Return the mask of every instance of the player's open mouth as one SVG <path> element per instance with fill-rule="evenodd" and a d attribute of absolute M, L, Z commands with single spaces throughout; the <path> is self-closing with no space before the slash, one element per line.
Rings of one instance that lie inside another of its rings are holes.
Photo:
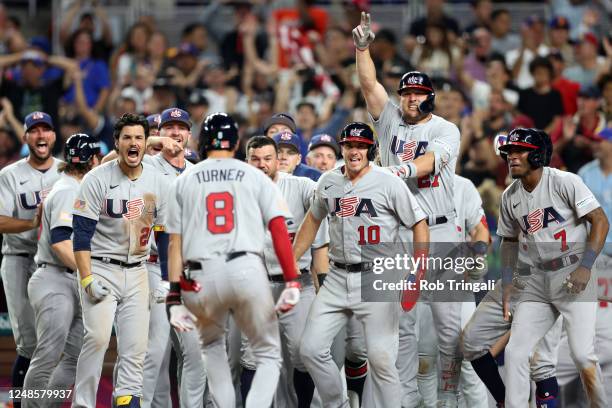
<path fill-rule="evenodd" d="M 137 159 L 139 155 L 139 152 L 137 148 L 130 148 L 128 151 L 128 158 L 135 159 Z"/>
<path fill-rule="evenodd" d="M 43 141 L 39 141 L 35 146 L 36 153 L 43 154 L 48 152 L 48 143 Z"/>

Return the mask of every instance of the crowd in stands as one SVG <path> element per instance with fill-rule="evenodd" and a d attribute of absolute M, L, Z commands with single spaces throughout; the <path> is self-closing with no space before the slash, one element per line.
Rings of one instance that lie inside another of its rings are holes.
<path fill-rule="evenodd" d="M 5 7 L 0 5 L 0 168 L 28 154 L 21 142 L 24 116 L 39 109 L 52 115 L 59 139 L 80 131 L 97 136 L 108 148 L 112 148 L 112 124 L 124 111 L 153 115 L 172 105 L 187 109 L 194 123 L 192 134 L 197 135 L 205 114 L 221 110 L 230 113 L 239 123 L 243 144 L 251 136 L 262 133 L 263 122 L 275 113 L 285 112 L 294 117 L 304 157 L 311 138 L 321 133 L 335 136 L 348 121 L 370 121 L 356 76 L 354 47 L 350 30 L 359 24 L 360 12 L 372 8 L 368 0 L 335 0 L 324 8 L 309 0 L 283 1 L 213 1 L 192 17 L 194 21 L 175 21 L 183 26 L 179 42 L 170 43 L 162 27 L 150 16 L 143 16 L 126 31 L 123 42 L 114 44 L 109 18 L 102 4 L 75 0 L 63 12 L 58 30 L 62 49 L 52 49 L 50 37 L 26 36 L 23 24 Z M 549 0 L 550 19 L 535 14 L 519 22 L 511 10 L 488 0 L 471 1 L 472 20 L 460 21 L 445 12 L 443 0 L 425 0 L 425 15 L 410 22 L 399 35 L 373 12 L 372 17 L 376 38 L 370 49 L 381 82 L 394 99 L 400 77 L 412 69 L 422 70 L 434 79 L 436 90 L 436 113 L 455 123 L 461 130 L 461 146 L 457 172 L 471 179 L 478 187 L 500 191 L 507 182 L 507 167 L 494 152 L 493 137 L 518 126 L 543 128 L 551 135 L 554 145 L 553 166 L 576 172 L 598 154 L 599 133 L 612 124 L 612 40 L 607 2 L 580 0 Z M 59 157 L 63 145 L 60 140 L 54 147 Z M 198 137 L 192 137 L 193 150 Z"/>

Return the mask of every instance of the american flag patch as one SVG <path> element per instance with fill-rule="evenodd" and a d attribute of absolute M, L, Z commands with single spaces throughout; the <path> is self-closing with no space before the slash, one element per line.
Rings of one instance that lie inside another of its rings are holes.
<path fill-rule="evenodd" d="M 230 142 L 227 140 L 221 140 L 220 143 L 220 148 L 225 149 L 229 149 L 230 147 Z"/>
<path fill-rule="evenodd" d="M 77 199 L 78 200 L 75 200 L 73 207 L 73 209 L 78 210 L 84 210 L 87 206 L 86 201 Z"/>

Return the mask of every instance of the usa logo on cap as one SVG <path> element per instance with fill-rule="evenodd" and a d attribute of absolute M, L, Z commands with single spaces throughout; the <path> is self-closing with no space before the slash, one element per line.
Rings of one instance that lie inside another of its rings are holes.
<path fill-rule="evenodd" d="M 174 118 L 181 118 L 182 116 L 182 114 L 180 110 L 178 109 L 174 109 L 174 110 L 170 112 L 170 116 Z"/>
<path fill-rule="evenodd" d="M 363 129 L 354 128 L 350 130 L 350 136 L 360 137 L 363 130 Z"/>
<path fill-rule="evenodd" d="M 330 136 L 328 135 L 322 135 L 321 137 L 321 141 L 326 142 L 332 142 L 332 140 Z"/>
<path fill-rule="evenodd" d="M 292 134 L 288 132 L 282 132 L 280 136 L 280 140 L 288 141 L 292 139 Z"/>
<path fill-rule="evenodd" d="M 407 79 L 407 83 L 412 84 L 422 84 L 423 78 L 419 76 L 412 76 Z"/>
<path fill-rule="evenodd" d="M 44 114 L 41 112 L 34 112 L 32 115 L 32 119 L 35 120 L 39 120 L 44 118 Z"/>
<path fill-rule="evenodd" d="M 161 121 L 161 115 L 157 114 L 159 115 L 155 115 L 154 120 L 153 118 L 154 123 L 159 124 Z"/>

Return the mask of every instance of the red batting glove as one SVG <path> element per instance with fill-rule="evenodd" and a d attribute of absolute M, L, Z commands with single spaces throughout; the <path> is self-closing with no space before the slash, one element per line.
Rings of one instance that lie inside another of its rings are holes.
<path fill-rule="evenodd" d="M 411 311 L 414 307 L 420 295 L 420 282 L 423 278 L 426 270 L 420 269 L 414 274 L 410 274 L 407 280 L 409 283 L 412 282 L 411 288 L 406 289 L 402 292 L 401 303 L 402 309 L 406 312 Z"/>
<path fill-rule="evenodd" d="M 281 294 L 277 302 L 275 309 L 276 311 L 281 313 L 285 313 L 292 309 L 298 302 L 300 298 L 301 285 L 299 281 L 294 280 L 286 283 L 286 287 Z"/>

